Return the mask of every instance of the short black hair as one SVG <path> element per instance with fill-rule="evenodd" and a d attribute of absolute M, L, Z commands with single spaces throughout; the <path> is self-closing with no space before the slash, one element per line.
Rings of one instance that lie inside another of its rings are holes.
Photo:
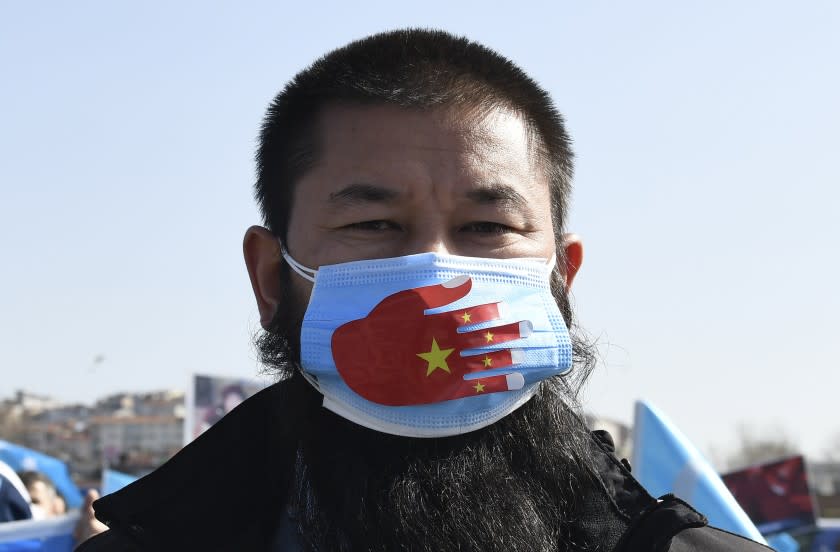
<path fill-rule="evenodd" d="M 567 210 L 573 166 L 573 154 L 563 120 L 546 91 L 512 62 L 481 44 L 439 30 L 405 29 L 373 35 L 330 52 L 296 75 L 272 101 L 263 122 L 256 156 L 257 174 L 255 193 L 265 225 L 285 243 L 295 182 L 318 161 L 317 123 L 320 112 L 328 105 L 392 105 L 409 109 L 430 109 L 438 107 L 460 106 L 484 109 L 499 107 L 510 109 L 522 118 L 535 140 L 531 140 L 549 181 L 554 229 L 559 249 Z"/>
<path fill-rule="evenodd" d="M 36 483 L 41 482 L 49 489 L 54 492 L 57 496 L 61 496 L 55 485 L 48 476 L 38 471 L 30 470 L 27 470 L 16 473 L 28 491 L 31 490 Z"/>

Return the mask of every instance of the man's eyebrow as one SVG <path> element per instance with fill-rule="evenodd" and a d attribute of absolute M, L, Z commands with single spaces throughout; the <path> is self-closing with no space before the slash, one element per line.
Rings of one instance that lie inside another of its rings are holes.
<path fill-rule="evenodd" d="M 525 209 L 528 203 L 524 197 L 512 187 L 508 185 L 500 183 L 488 183 L 472 189 L 465 194 L 467 198 L 478 203 L 487 204 L 501 204 L 510 209 Z"/>
<path fill-rule="evenodd" d="M 400 193 L 394 190 L 377 185 L 368 183 L 353 183 L 340 190 L 329 194 L 329 203 L 334 204 L 348 205 L 365 202 L 375 202 L 384 203 L 393 202 L 399 197 Z"/>

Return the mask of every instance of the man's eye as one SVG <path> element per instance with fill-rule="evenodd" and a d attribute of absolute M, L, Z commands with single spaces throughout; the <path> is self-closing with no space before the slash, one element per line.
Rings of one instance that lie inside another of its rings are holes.
<path fill-rule="evenodd" d="M 391 230 L 399 230 L 400 226 L 392 221 L 384 220 L 372 220 L 370 221 L 364 221 L 347 225 L 346 228 L 356 230 L 379 232 Z"/>
<path fill-rule="evenodd" d="M 470 223 L 461 227 L 461 231 L 472 232 L 486 234 L 501 234 L 513 231 L 512 227 L 499 223 L 485 221 L 483 222 L 476 222 Z"/>

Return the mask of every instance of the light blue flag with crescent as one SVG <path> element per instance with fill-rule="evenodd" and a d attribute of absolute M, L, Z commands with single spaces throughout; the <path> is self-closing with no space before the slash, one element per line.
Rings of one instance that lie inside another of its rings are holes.
<path fill-rule="evenodd" d="M 686 501 L 708 518 L 711 525 L 743 536 L 763 544 L 765 540 L 730 492 L 712 466 L 680 431 L 657 409 L 644 401 L 636 401 L 633 435 L 633 474 L 654 497 L 672 493 Z"/>
<path fill-rule="evenodd" d="M 768 544 L 777 552 L 798 552 L 800 547 L 796 540 L 788 533 L 778 533 L 767 538 Z"/>
<path fill-rule="evenodd" d="M 32 470 L 40 472 L 48 477 L 62 495 L 68 508 L 79 508 L 82 504 L 82 495 L 70 476 L 68 468 L 66 463 L 56 458 L 28 448 L 5 441 L 0 440 L 0 459 L 17 472 Z"/>
<path fill-rule="evenodd" d="M 119 490 L 138 479 L 139 477 L 110 469 L 104 469 L 102 477 L 101 494 L 104 495 L 110 494 Z"/>
<path fill-rule="evenodd" d="M 37 520 L 13 521 L 0 524 L 0 552 L 71 552 L 76 544 L 72 535 L 74 529 L 79 519 L 79 511 L 49 519 Z"/>

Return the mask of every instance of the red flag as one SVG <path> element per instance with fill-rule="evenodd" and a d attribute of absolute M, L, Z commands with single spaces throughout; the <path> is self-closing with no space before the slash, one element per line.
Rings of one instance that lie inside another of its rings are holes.
<path fill-rule="evenodd" d="M 463 298 L 470 292 L 472 283 L 468 276 L 462 276 L 446 283 L 400 291 L 385 298 L 364 318 L 344 324 L 335 331 L 332 338 L 332 350 L 336 368 L 348 386 L 361 396 L 378 404 L 394 406 L 417 405 L 520 388 L 522 379 L 513 379 L 519 385 L 512 386 L 505 374 L 464 381 L 464 375 L 514 365 L 517 359 L 509 348 L 466 357 L 459 355 L 462 350 L 488 346 L 525 337 L 530 333 L 530 323 L 518 322 L 480 330 L 458 332 L 459 328 L 499 319 L 498 303 L 491 303 L 435 314 L 425 314 L 424 310 L 442 307 Z"/>

